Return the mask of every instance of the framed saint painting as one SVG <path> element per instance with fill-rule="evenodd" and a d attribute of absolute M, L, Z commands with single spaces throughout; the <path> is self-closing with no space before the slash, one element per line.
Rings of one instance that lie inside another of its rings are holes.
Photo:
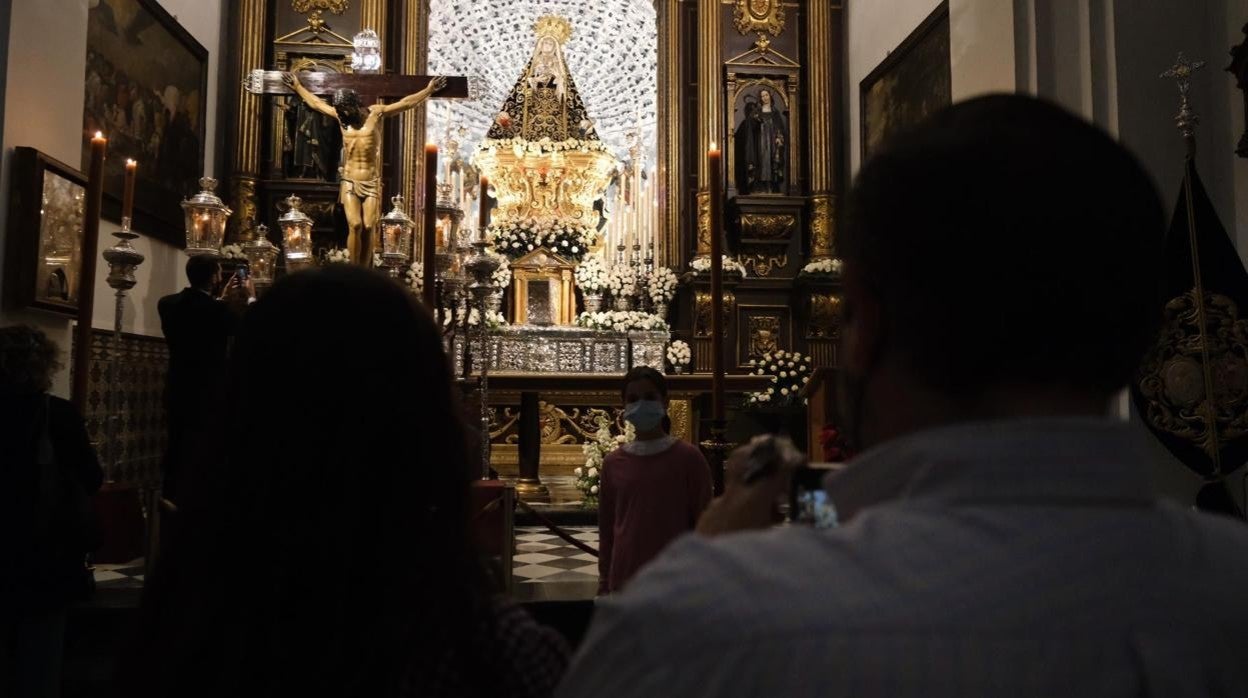
<path fill-rule="evenodd" d="M 77 315 L 81 277 L 86 178 L 82 173 L 32 148 L 17 147 L 12 162 L 5 279 L 5 306 L 12 308 L 37 308 L 67 315 Z"/>
<path fill-rule="evenodd" d="M 126 159 L 139 161 L 135 195 L 133 226 L 136 230 L 178 246 L 185 245 L 181 200 L 196 193 L 204 164 L 208 52 L 155 0 L 90 0 L 88 14 L 87 53 L 83 127 L 82 166 L 85 171 L 90 155 L 89 139 L 98 131 L 109 138 L 105 172 L 103 216 L 115 221 L 119 219 Z"/>
<path fill-rule="evenodd" d="M 860 84 L 860 100 L 861 154 L 864 162 L 892 137 L 915 126 L 928 116 L 951 103 L 951 77 L 949 11 L 947 2 L 943 2 L 925 21 L 875 68 Z"/>

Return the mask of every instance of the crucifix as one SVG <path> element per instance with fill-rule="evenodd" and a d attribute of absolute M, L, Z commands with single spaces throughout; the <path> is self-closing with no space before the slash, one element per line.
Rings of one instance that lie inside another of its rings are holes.
<path fill-rule="evenodd" d="M 354 263 L 368 267 L 372 262 L 373 244 L 381 214 L 381 156 L 379 124 L 385 117 L 412 109 L 436 94 L 438 98 L 460 98 L 469 96 L 467 77 L 354 74 L 319 72 L 297 74 L 278 71 L 253 70 L 244 86 L 247 91 L 259 95 L 297 94 L 311 109 L 337 120 L 342 133 L 343 153 L 339 185 L 339 201 L 343 206 L 348 224 L 347 248 Z M 425 177 L 436 177 L 436 172 L 426 172 Z M 381 100 L 399 98 L 395 102 L 385 103 Z M 331 95 L 331 101 L 324 100 L 321 95 Z"/>

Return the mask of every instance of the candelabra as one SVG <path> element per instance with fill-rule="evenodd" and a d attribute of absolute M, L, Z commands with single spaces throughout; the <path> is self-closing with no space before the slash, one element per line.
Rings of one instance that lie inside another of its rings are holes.
<path fill-rule="evenodd" d="M 115 290 L 115 311 L 108 393 L 110 402 L 109 408 L 110 416 L 108 429 L 110 446 L 110 455 L 106 480 L 114 481 L 120 461 L 120 445 L 118 435 L 119 406 L 117 376 L 121 352 L 121 334 L 123 319 L 125 293 L 136 285 L 135 271 L 145 258 L 129 242 L 139 236 L 130 230 L 131 220 L 126 217 L 122 219 L 121 230 L 112 234 L 119 239 L 117 243 L 103 252 L 102 256 L 109 265 L 108 285 Z"/>
<path fill-rule="evenodd" d="M 480 352 L 477 359 L 480 367 L 480 428 L 482 468 L 482 479 L 490 479 L 490 426 L 488 400 L 488 374 L 489 362 L 487 308 L 488 300 L 494 290 L 493 275 L 500 265 L 500 261 L 488 252 L 490 243 L 484 240 L 477 240 L 472 243 L 474 252 L 463 265 L 473 280 L 468 288 L 476 304 L 479 315 L 477 333 L 480 340 Z"/>

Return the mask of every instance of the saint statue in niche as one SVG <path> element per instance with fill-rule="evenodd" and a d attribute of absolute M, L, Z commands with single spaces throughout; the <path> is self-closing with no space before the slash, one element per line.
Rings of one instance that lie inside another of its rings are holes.
<path fill-rule="evenodd" d="M 744 117 L 734 133 L 735 155 L 735 183 L 740 194 L 782 194 L 787 178 L 787 167 L 786 154 L 788 143 L 787 122 L 770 89 L 764 88 L 758 94 L 757 100 L 750 96 L 745 97 Z"/>

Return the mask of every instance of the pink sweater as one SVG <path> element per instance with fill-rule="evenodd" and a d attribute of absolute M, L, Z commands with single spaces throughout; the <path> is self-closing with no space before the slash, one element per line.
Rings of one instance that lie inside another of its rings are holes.
<path fill-rule="evenodd" d="M 645 456 L 632 454 L 621 448 L 607 456 L 603 465 L 599 503 L 600 550 L 599 554 L 600 592 L 617 591 L 644 565 L 656 556 L 672 540 L 684 532 L 691 530 L 713 494 L 709 465 L 697 447 L 678 439 L 671 447 L 659 453 Z"/>

